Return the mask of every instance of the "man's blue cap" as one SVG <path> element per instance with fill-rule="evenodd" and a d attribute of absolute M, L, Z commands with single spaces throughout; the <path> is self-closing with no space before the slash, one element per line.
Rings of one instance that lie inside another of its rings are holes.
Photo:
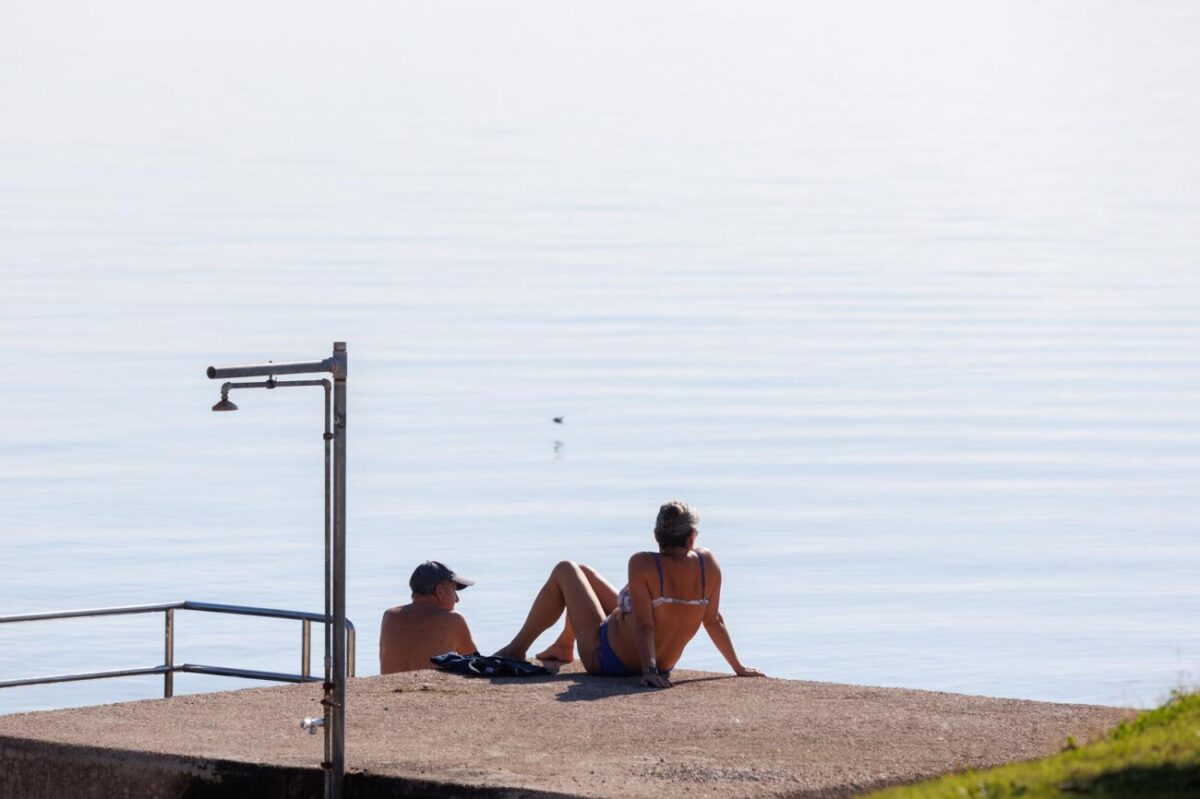
<path fill-rule="evenodd" d="M 461 590 L 476 583 L 475 581 L 456 574 L 443 563 L 436 561 L 426 561 L 418 566 L 414 571 L 410 579 L 410 587 L 415 594 L 430 594 L 434 593 L 438 584 L 448 580 L 453 581 L 456 585 L 457 589 Z"/>

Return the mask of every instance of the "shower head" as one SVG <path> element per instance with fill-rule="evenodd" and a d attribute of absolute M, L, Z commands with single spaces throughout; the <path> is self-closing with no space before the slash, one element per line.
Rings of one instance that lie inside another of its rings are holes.
<path fill-rule="evenodd" d="M 212 406 L 211 411 L 234 411 L 238 410 L 237 405 L 230 401 L 227 396 L 223 395 L 220 401 Z"/>

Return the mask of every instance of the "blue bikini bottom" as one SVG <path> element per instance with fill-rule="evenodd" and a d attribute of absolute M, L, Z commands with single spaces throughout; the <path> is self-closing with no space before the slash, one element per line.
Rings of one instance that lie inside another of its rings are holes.
<path fill-rule="evenodd" d="M 599 643 L 593 654 L 593 665 L 595 674 L 606 676 L 622 677 L 637 676 L 639 672 L 631 670 L 620 659 L 613 650 L 609 642 L 607 624 L 607 618 L 599 628 Z"/>

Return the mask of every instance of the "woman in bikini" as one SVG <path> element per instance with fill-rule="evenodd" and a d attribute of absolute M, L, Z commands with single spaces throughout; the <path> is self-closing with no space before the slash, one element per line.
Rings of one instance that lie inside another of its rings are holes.
<path fill-rule="evenodd" d="M 564 560 L 556 565 L 535 600 L 523 627 L 509 644 L 497 652 L 498 656 L 522 660 L 533 641 L 560 618 L 565 607 L 567 618 L 563 632 L 550 647 L 536 656 L 540 659 L 570 662 L 575 646 L 588 673 L 606 676 L 641 676 L 644 685 L 663 688 L 671 687 L 669 674 L 702 623 L 713 643 L 738 676 L 763 676 L 760 671 L 740 664 L 719 609 L 721 570 L 713 554 L 705 549 L 694 549 L 699 516 L 683 502 L 669 502 L 660 508 L 654 532 L 660 551 L 635 553 L 628 562 L 628 585 L 619 592 L 591 567 Z"/>

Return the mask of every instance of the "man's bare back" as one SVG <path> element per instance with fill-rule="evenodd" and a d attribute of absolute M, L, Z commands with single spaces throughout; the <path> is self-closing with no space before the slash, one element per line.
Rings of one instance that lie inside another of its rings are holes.
<path fill-rule="evenodd" d="M 458 600 L 458 590 L 474 583 L 455 574 L 441 563 L 430 561 L 417 567 L 409 583 L 414 593 L 411 604 L 390 608 L 383 614 L 380 636 L 380 674 L 432 668 L 430 657 L 452 651 L 461 654 L 471 654 L 478 651 L 464 617 L 453 609 Z"/>
<path fill-rule="evenodd" d="M 383 614 L 380 641 L 380 670 L 381 674 L 432 668 L 430 657 L 452 651 L 467 655 L 477 651 L 465 619 L 461 614 L 425 604 L 415 603 L 390 609 Z"/>

